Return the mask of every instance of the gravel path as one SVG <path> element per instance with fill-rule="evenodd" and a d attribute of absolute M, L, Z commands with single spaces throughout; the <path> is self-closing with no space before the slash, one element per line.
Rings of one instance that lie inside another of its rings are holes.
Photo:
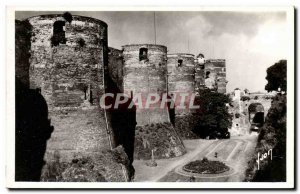
<path fill-rule="evenodd" d="M 250 159 L 249 156 L 254 150 L 256 140 L 256 136 L 245 136 L 243 137 L 239 137 L 227 140 L 219 140 L 210 145 L 210 148 L 213 147 L 213 149 L 207 153 L 207 150 L 202 150 L 196 157 L 191 160 L 202 159 L 204 156 L 211 160 L 218 160 L 223 162 L 230 167 L 230 171 L 219 174 L 211 175 L 202 175 L 184 172 L 181 167 L 187 163 L 183 163 L 170 172 L 165 176 L 158 181 L 163 182 L 191 182 L 191 177 L 195 178 L 194 182 L 239 182 L 244 180 L 244 173 L 247 168 L 247 163 Z M 214 155 L 215 152 L 222 152 L 225 157 L 215 159 Z"/>
<path fill-rule="evenodd" d="M 206 150 L 209 146 L 215 142 L 217 141 L 215 140 L 205 140 L 201 139 L 197 140 L 187 140 L 183 141 L 185 146 L 188 152 L 184 155 L 179 157 L 169 159 L 165 159 L 157 160 L 156 161 L 158 165 L 157 167 L 150 167 L 145 165 L 145 163 L 149 160 L 134 160 L 133 165 L 135 169 L 135 177 L 134 181 L 137 182 L 142 182 L 147 181 L 154 182 L 158 181 L 167 174 L 178 166 L 184 163 L 186 163 L 190 161 L 198 155 L 202 150 Z"/>
<path fill-rule="evenodd" d="M 202 139 L 194 140 L 184 140 L 184 144 L 187 150 L 186 154 L 182 156 L 170 159 L 166 159 L 156 160 L 158 167 L 151 167 L 144 165 L 149 161 L 141 160 L 135 160 L 133 164 L 136 170 L 134 182 L 190 182 L 191 176 L 194 176 L 196 182 L 222 182 L 243 181 L 244 177 L 244 173 L 246 169 L 250 154 L 253 153 L 257 136 L 247 136 L 233 137 L 232 139 L 224 140 L 206 140 Z M 216 175 L 202 176 L 186 173 L 180 168 L 191 161 L 204 158 L 202 157 L 206 157 L 211 160 L 219 160 L 231 167 L 230 171 Z M 218 158 L 215 158 L 215 152 L 218 152 Z"/>

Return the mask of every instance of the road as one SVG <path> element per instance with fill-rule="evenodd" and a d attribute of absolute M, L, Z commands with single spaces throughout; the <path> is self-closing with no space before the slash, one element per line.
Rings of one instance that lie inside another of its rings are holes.
<path fill-rule="evenodd" d="M 232 139 L 220 140 L 205 140 L 201 139 L 197 140 L 184 140 L 185 147 L 187 148 L 187 153 L 183 156 L 170 159 L 157 160 L 158 167 L 149 167 L 144 164 L 148 161 L 139 160 L 134 162 L 134 166 L 136 170 L 135 181 L 141 182 L 145 181 L 156 182 L 186 182 L 190 181 L 191 176 L 195 177 L 195 181 L 200 182 L 222 182 L 243 181 L 244 177 L 244 173 L 247 167 L 247 163 L 250 159 L 249 156 L 253 153 L 257 136 L 255 135 L 243 136 L 233 137 Z M 187 173 L 182 170 L 182 166 L 183 166 L 191 161 L 200 160 L 204 157 L 206 157 L 210 160 L 218 160 L 223 162 L 230 167 L 230 171 L 221 174 L 213 175 L 198 175 Z M 217 158 L 215 157 L 215 153 L 217 153 Z"/>

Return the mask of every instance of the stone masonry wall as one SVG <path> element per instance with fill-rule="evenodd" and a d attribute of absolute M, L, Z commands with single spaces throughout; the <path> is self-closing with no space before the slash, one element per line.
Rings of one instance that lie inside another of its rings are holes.
<path fill-rule="evenodd" d="M 124 91 L 123 84 L 123 54 L 122 50 L 114 49 L 116 48 L 109 47 L 108 60 L 108 70 L 110 77 L 115 84 L 116 84 L 120 91 Z"/>
<path fill-rule="evenodd" d="M 144 44 L 146 45 L 129 45 L 123 46 L 124 68 L 124 93 L 136 95 L 134 94 L 140 93 L 144 96 L 143 99 L 145 99 L 149 93 L 156 93 L 161 95 L 167 92 L 167 84 L 166 80 L 167 70 L 167 49 L 165 46 Z M 153 109 L 141 109 L 137 105 L 137 125 L 142 125 L 154 123 L 169 122 L 168 109 L 159 109 L 160 103 L 157 103 L 156 107 L 151 108 Z M 139 60 L 139 48 L 144 48 L 148 49 L 148 60 Z"/>
<path fill-rule="evenodd" d="M 205 75 L 204 64 L 199 64 L 196 60 L 195 65 L 195 93 L 199 95 L 199 90 L 204 89 L 205 85 Z"/>
<path fill-rule="evenodd" d="M 118 108 L 112 108 L 107 110 L 108 123 L 110 123 L 113 130 L 114 137 L 114 141 L 115 145 L 122 145 L 131 163 L 133 162 L 135 132 L 136 120 L 136 114 L 135 107 L 129 107 L 131 100 L 130 98 L 127 98 L 128 102 L 119 106 Z M 108 56 L 108 73 L 106 85 L 106 92 L 111 93 L 115 96 L 106 102 L 112 103 L 116 102 L 116 95 L 124 93 L 123 80 L 123 54 L 122 50 L 117 49 L 109 47 Z"/>
<path fill-rule="evenodd" d="M 91 18 L 76 16 L 71 16 L 71 20 L 63 15 L 43 15 L 26 19 L 32 27 L 32 32 L 30 50 L 30 67 L 29 72 L 30 84 L 30 88 L 39 88 L 47 103 L 49 111 L 49 117 L 54 128 L 54 131 L 48 141 L 44 159 L 47 163 L 44 167 L 43 174 L 42 180 L 47 181 L 49 177 L 45 171 L 51 167 L 53 159 L 59 157 L 59 162 L 66 163 L 70 163 L 80 155 L 80 157 L 87 157 L 101 155 L 103 151 L 111 149 L 110 141 L 111 137 L 108 133 L 113 130 L 107 127 L 104 110 L 99 107 L 99 101 L 100 97 L 105 91 L 104 67 L 107 65 L 107 25 L 102 21 Z M 55 25 L 59 22 L 58 33 L 56 35 Z M 119 173 L 123 174 L 122 169 Z"/>
<path fill-rule="evenodd" d="M 226 78 L 226 63 L 225 59 L 207 59 L 205 63 L 205 76 L 207 71 L 210 71 L 211 74 L 209 75 L 215 77 L 217 90 L 220 93 L 226 93 L 226 87 L 227 83 Z"/>
<path fill-rule="evenodd" d="M 190 54 L 186 54 L 182 53 L 183 54 L 168 54 L 167 68 L 168 70 L 168 95 L 172 95 L 174 96 L 181 93 L 187 93 L 191 95 L 195 90 L 195 72 L 194 59 L 194 55 Z M 181 114 L 185 114 L 189 113 L 189 109 L 176 109 L 176 106 L 175 109 L 175 113 L 176 115 Z M 176 101 L 180 102 L 181 98 L 176 98 Z M 187 108 L 189 104 L 188 100 L 185 105 Z"/>
<path fill-rule="evenodd" d="M 177 104 L 181 102 L 181 98 L 178 97 L 178 94 L 182 94 L 187 93 L 190 95 L 195 92 L 195 70 L 194 55 L 190 54 L 182 53 L 177 54 L 168 54 L 168 60 L 167 64 L 168 72 L 168 95 L 175 97 L 175 104 Z M 175 112 L 174 127 L 177 133 L 180 137 L 185 139 L 194 137 L 192 131 L 194 126 L 193 123 L 193 119 L 191 111 L 187 108 L 183 109 L 180 109 L 175 105 Z M 189 101 L 187 100 L 184 107 L 189 107 Z"/>
<path fill-rule="evenodd" d="M 167 93 L 167 50 L 166 46 L 146 44 L 142 44 L 138 45 L 127 45 L 123 46 L 124 68 L 124 93 L 134 96 L 139 93 L 143 95 L 142 99 L 146 99 L 149 93 L 154 93 L 158 94 L 161 96 Z M 147 109 L 140 107 L 136 103 L 136 119 L 137 125 L 135 135 L 134 157 L 138 159 L 149 159 L 151 155 L 151 151 L 154 150 L 156 158 L 167 158 L 179 156 L 185 153 L 185 149 L 181 140 L 171 124 L 167 107 L 161 109 L 160 102 Z M 146 54 L 142 56 L 140 55 L 141 51 L 145 51 Z M 159 142 L 164 142 L 163 144 Z"/>
<path fill-rule="evenodd" d="M 233 116 L 233 120 L 232 121 L 233 123 L 231 129 L 230 128 L 231 135 L 241 135 L 248 134 L 250 131 L 250 125 L 251 127 L 249 112 L 249 106 L 254 103 L 259 103 L 263 106 L 264 110 L 264 117 L 266 117 L 271 106 L 272 99 L 273 98 L 267 95 L 257 95 L 253 94 L 255 95 L 251 95 L 247 96 L 251 99 L 243 101 L 239 99 L 234 100 L 232 104 L 234 106 L 230 107 L 229 108 L 230 113 L 231 112 Z M 259 98 L 255 99 L 256 95 Z"/>

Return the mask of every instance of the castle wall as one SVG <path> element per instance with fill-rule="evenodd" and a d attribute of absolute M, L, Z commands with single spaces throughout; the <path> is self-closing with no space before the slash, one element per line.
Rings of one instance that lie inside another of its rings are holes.
<path fill-rule="evenodd" d="M 30 84 L 31 88 L 40 88 L 42 93 L 46 99 L 50 109 L 57 107 L 78 107 L 83 103 L 85 99 L 92 101 L 91 105 L 96 105 L 98 100 L 98 96 L 104 93 L 103 68 L 104 70 L 104 57 L 103 48 L 107 46 L 107 25 L 100 21 L 78 16 L 73 16 L 73 21 L 70 23 L 66 21 L 60 16 L 53 15 L 49 16 L 41 16 L 33 17 L 28 19 L 33 28 L 32 30 L 33 36 L 31 37 L 30 80 Z M 65 33 L 66 43 L 55 46 L 51 46 L 51 39 L 53 36 L 53 25 L 55 21 L 65 21 Z M 84 40 L 84 46 L 80 46 L 79 41 Z M 90 99 L 86 98 L 90 95 Z"/>
<path fill-rule="evenodd" d="M 204 89 L 205 85 L 205 75 L 204 64 L 200 64 L 197 60 L 195 63 L 195 93 L 199 95 L 199 90 L 200 90 Z"/>
<path fill-rule="evenodd" d="M 67 21 L 63 15 L 44 15 L 29 18 L 25 21 L 31 25 L 32 31 L 30 50 L 31 55 L 29 60 L 30 64 L 29 73 L 30 89 L 38 88 L 47 102 L 51 124 L 55 128 L 48 142 L 44 159 L 46 163 L 42 176 L 42 180 L 47 181 L 54 162 L 64 162 L 71 165 L 75 158 L 102 156 L 104 150 L 110 150 L 112 146 L 109 140 L 113 138 L 107 134 L 112 131 L 108 126 L 104 110 L 99 107 L 99 100 L 101 96 L 105 91 L 105 74 L 104 70 L 108 60 L 107 49 L 107 25 L 102 21 L 91 18 L 76 16 L 72 16 L 72 21 Z M 115 173 L 122 172 L 122 165 L 116 164 L 119 169 L 115 169 Z M 99 161 L 92 161 L 91 163 L 95 162 L 100 166 Z M 58 24 L 58 31 L 54 26 Z M 111 166 L 106 166 L 108 171 Z M 109 176 L 107 180 L 112 179 Z"/>
<path fill-rule="evenodd" d="M 141 94 L 143 100 L 146 100 L 149 94 L 153 93 L 162 96 L 167 93 L 167 47 L 160 45 L 141 44 L 137 45 L 127 45 L 123 46 L 124 68 L 124 75 L 123 79 L 124 89 L 124 93 L 125 93 L 134 98 L 135 95 Z M 135 136 L 134 157 L 138 159 L 151 159 L 153 150 L 154 158 L 167 158 L 179 156 L 186 152 L 182 142 L 170 122 L 170 120 L 167 107 L 163 108 L 160 108 L 161 100 L 160 98 L 159 102 L 149 108 L 141 108 L 137 102 L 136 104 L 136 120 L 137 124 L 135 132 Z"/>
<path fill-rule="evenodd" d="M 188 93 L 190 97 L 195 92 L 196 82 L 195 75 L 197 75 L 195 69 L 196 71 L 194 59 L 194 55 L 191 54 L 181 53 L 178 54 L 168 54 L 167 69 L 168 67 L 168 95 L 175 97 L 175 104 L 174 127 L 178 135 L 182 138 L 186 139 L 193 138 L 192 130 L 194 126 L 193 119 L 191 112 L 188 107 L 190 102 L 188 97 L 185 103 L 184 109 L 177 107 L 181 103 L 181 99 L 177 94 L 183 94 Z M 198 83 L 200 80 L 198 77 Z"/>
<path fill-rule="evenodd" d="M 248 96 L 251 99 L 243 101 L 239 99 L 241 98 L 240 97 L 233 100 L 233 107 L 230 107 L 229 110 L 233 115 L 233 121 L 232 128 L 230 129 L 231 135 L 244 135 L 249 133 L 250 131 L 251 121 L 251 115 L 249 115 L 249 106 L 254 103 L 259 103 L 263 106 L 264 116 L 265 117 L 266 117 L 271 106 L 272 98 L 271 96 L 265 95 L 258 95 L 252 94 Z M 254 98 L 257 96 L 257 99 Z"/>
<path fill-rule="evenodd" d="M 114 49 L 116 48 L 109 47 L 108 58 L 108 71 L 109 75 L 112 80 L 117 86 L 120 91 L 124 91 L 123 84 L 123 54 L 122 50 Z"/>
<path fill-rule="evenodd" d="M 249 113 L 249 106 L 254 103 L 260 103 L 263 107 L 264 117 L 266 117 L 271 106 L 272 99 L 273 98 L 267 95 L 259 95 L 251 94 L 249 95 L 250 99 L 251 100 L 242 102 L 242 108 L 245 112 Z M 247 119 L 249 120 L 249 115 Z M 257 99 L 254 98 L 257 96 Z"/>
<path fill-rule="evenodd" d="M 174 95 L 182 93 L 187 93 L 191 95 L 195 90 L 195 72 L 194 59 L 194 55 L 190 54 L 186 54 L 182 53 L 183 54 L 168 54 L 167 68 L 168 70 L 168 95 Z M 175 108 L 175 114 L 185 114 L 189 112 L 188 108 L 184 109 L 176 109 L 176 106 Z M 188 107 L 190 101 L 186 101 L 185 107 Z M 178 99 L 179 101 L 180 103 L 180 99 Z"/>
<path fill-rule="evenodd" d="M 226 78 L 226 61 L 223 59 L 208 59 L 204 65 L 205 65 L 205 75 L 204 73 L 205 79 L 205 85 L 208 86 L 208 84 L 212 84 L 209 82 L 214 82 L 216 88 L 219 93 L 226 93 L 226 87 L 227 83 Z M 206 73 L 209 71 L 210 73 L 209 78 L 206 77 Z M 208 80 L 209 79 L 211 80 Z"/>
<path fill-rule="evenodd" d="M 122 144 L 126 152 L 131 163 L 133 162 L 134 150 L 135 127 L 136 125 L 136 111 L 134 106 L 130 107 L 131 102 L 130 98 L 126 97 L 127 103 L 121 105 L 117 108 L 112 108 L 107 110 L 107 114 L 108 120 L 113 130 L 114 137 L 114 141 L 117 145 Z M 123 78 L 123 69 L 124 65 L 123 60 L 123 51 L 110 47 L 109 46 L 108 59 L 108 78 L 106 84 L 107 87 L 106 92 L 113 93 L 112 104 L 116 103 L 117 95 L 124 93 Z"/>
<path fill-rule="evenodd" d="M 133 94 L 133 96 L 138 93 L 142 94 L 144 100 L 146 99 L 148 94 L 153 93 L 159 94 L 161 96 L 167 92 L 167 84 L 166 80 L 167 72 L 167 47 L 159 45 L 142 44 L 140 45 L 129 45 L 123 46 L 124 68 L 124 92 L 128 94 Z M 155 104 L 157 105 L 153 105 L 151 110 L 147 109 L 142 109 L 137 106 L 137 125 L 144 125 L 152 123 L 170 122 L 167 109 L 160 109 L 160 103 Z M 147 53 L 148 60 L 139 60 L 139 56 L 140 48 L 144 48 L 148 49 L 148 55 Z"/>

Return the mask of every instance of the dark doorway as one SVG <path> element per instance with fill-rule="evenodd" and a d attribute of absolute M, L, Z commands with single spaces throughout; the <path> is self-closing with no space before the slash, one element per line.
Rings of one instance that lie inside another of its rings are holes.
<path fill-rule="evenodd" d="M 251 125 L 250 129 L 250 133 L 252 131 L 256 131 L 259 132 L 259 129 L 263 126 L 264 122 L 264 108 L 262 104 L 260 103 L 253 103 L 248 106 L 249 117 L 249 121 Z"/>
<path fill-rule="evenodd" d="M 264 120 L 264 112 L 257 112 L 254 116 L 252 120 L 253 123 L 255 123 L 259 124 L 260 127 L 263 126 Z"/>

